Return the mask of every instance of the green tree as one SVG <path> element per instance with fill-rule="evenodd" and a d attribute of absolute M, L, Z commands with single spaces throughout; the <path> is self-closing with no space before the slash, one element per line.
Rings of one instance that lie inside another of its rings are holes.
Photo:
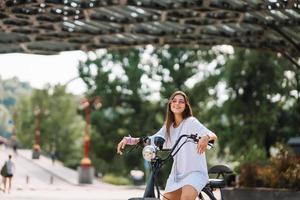
<path fill-rule="evenodd" d="M 186 91 L 190 97 L 195 116 L 212 130 L 218 134 L 219 138 L 220 149 L 227 154 L 235 155 L 235 159 L 242 161 L 258 159 L 264 159 L 268 154 L 270 146 L 279 140 L 284 142 L 290 137 L 295 135 L 300 131 L 297 122 L 299 118 L 299 98 L 295 93 L 298 87 L 295 70 L 287 60 L 271 53 L 236 49 L 233 54 L 227 54 L 216 48 L 202 50 L 173 48 L 160 48 L 156 49 L 135 49 L 123 51 L 113 51 L 105 53 L 95 59 L 90 59 L 78 66 L 81 76 L 88 86 L 90 96 L 101 95 L 103 102 L 103 108 L 92 113 L 92 122 L 95 128 L 92 135 L 93 156 L 99 169 L 106 171 L 115 171 L 124 172 L 135 166 L 141 166 L 140 156 L 135 153 L 125 154 L 125 158 L 114 155 L 116 145 L 120 138 L 131 133 L 135 136 L 140 136 L 154 133 L 163 124 L 167 99 L 171 93 L 178 89 Z M 128 168 L 124 170 L 124 161 Z"/>
<path fill-rule="evenodd" d="M 1 75 L 0 78 L 0 135 L 5 137 L 8 138 L 11 136 L 11 133 L 13 125 L 13 114 L 15 107 L 16 102 L 18 101 L 20 96 L 28 94 L 30 94 L 31 90 L 31 88 L 29 84 L 28 83 L 19 81 L 16 77 L 9 79 L 4 79 L 6 80 L 1 79 Z"/>
<path fill-rule="evenodd" d="M 217 92 L 211 89 L 217 89 L 218 85 L 222 84 L 226 87 L 226 91 L 223 95 L 223 99 L 222 103 L 214 102 L 209 109 L 204 110 L 205 116 L 215 131 L 219 134 L 221 149 L 225 150 L 229 146 L 230 153 L 236 155 L 241 161 L 262 159 L 268 155 L 270 146 L 274 144 L 278 141 L 286 142 L 289 137 L 294 136 L 300 131 L 296 121 L 299 121 L 299 112 L 296 111 L 299 104 L 296 96 L 292 93 L 297 89 L 295 75 L 290 63 L 286 60 L 271 53 L 236 49 L 235 53 L 231 56 L 227 57 L 223 66 L 217 66 L 216 70 L 220 72 L 210 76 L 205 79 L 196 85 L 194 89 L 199 88 L 206 89 L 207 93 L 204 99 L 208 100 L 213 97 L 218 99 Z"/>
<path fill-rule="evenodd" d="M 162 126 L 164 119 L 166 101 L 172 92 L 179 89 L 185 90 L 188 88 L 186 82 L 191 78 L 196 75 L 198 65 L 204 55 L 201 51 L 192 49 L 189 50 L 177 48 L 162 48 L 160 49 L 132 49 L 124 51 L 110 51 L 98 56 L 96 59 L 90 59 L 80 64 L 79 69 L 80 75 L 88 87 L 90 97 L 98 95 L 102 98 L 103 107 L 100 110 L 92 112 L 91 121 L 95 128 L 92 133 L 91 144 L 92 157 L 97 169 L 103 172 L 113 171 L 124 173 L 136 166 L 142 167 L 143 162 L 139 152 L 135 151 L 122 157 L 116 155 L 116 145 L 122 137 L 131 134 L 135 136 L 141 136 L 153 134 Z M 158 84 L 158 89 L 152 86 Z"/>
<path fill-rule="evenodd" d="M 58 158 L 68 166 L 75 167 L 79 164 L 82 153 L 82 143 L 83 127 L 84 123 L 82 118 L 77 113 L 77 103 L 74 96 L 65 92 L 65 87 L 59 85 L 52 88 L 48 88 L 40 90 L 35 89 L 30 97 L 23 97 L 17 107 L 18 114 L 17 127 L 17 136 L 24 147 L 28 148 L 32 148 L 34 137 L 35 122 L 34 109 L 38 107 L 43 111 L 49 111 L 47 116 L 45 112 L 43 112 L 40 126 L 41 138 L 41 149 L 46 153 L 50 153 L 54 148 L 58 153 Z"/>
<path fill-rule="evenodd" d="M 144 112 L 144 108 L 154 107 L 151 103 L 143 100 L 145 96 L 141 92 L 141 77 L 144 71 L 138 67 L 140 56 L 140 49 L 130 51 L 110 52 L 103 55 L 95 60 L 88 60 L 80 64 L 79 69 L 81 76 L 86 83 L 90 91 L 89 97 L 97 95 L 101 97 L 103 107 L 99 110 L 91 112 L 91 122 L 95 128 L 92 133 L 91 138 L 91 143 L 92 159 L 97 169 L 103 172 L 112 171 L 124 171 L 122 163 L 126 161 L 126 166 L 132 167 L 141 166 L 140 160 L 134 159 L 138 157 L 136 152 L 127 155 L 124 160 L 115 154 L 116 150 L 116 144 L 123 136 L 131 134 L 138 136 L 144 135 L 152 129 L 152 125 L 155 121 L 154 117 L 147 116 L 148 112 Z M 96 74 L 92 74 L 94 66 L 96 69 Z M 149 105 L 145 107 L 144 103 Z M 108 67 L 113 64 L 114 66 Z M 144 119 L 143 123 L 140 122 Z M 114 70 L 118 70 L 116 73 Z"/>
<path fill-rule="evenodd" d="M 11 132 L 12 126 L 11 122 L 10 124 L 11 118 L 10 114 L 7 108 L 1 104 L 0 105 L 0 136 L 8 138 Z"/>

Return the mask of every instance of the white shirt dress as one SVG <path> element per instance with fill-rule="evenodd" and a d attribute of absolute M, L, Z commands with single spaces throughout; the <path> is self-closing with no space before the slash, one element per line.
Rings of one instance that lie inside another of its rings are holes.
<path fill-rule="evenodd" d="M 196 189 L 200 193 L 208 181 L 208 174 L 205 153 L 199 154 L 197 152 L 197 144 L 196 144 L 190 140 L 190 142 L 185 143 L 179 151 L 175 156 L 171 172 L 166 183 L 165 192 L 171 192 L 181 188 L 186 185 L 190 185 Z M 203 125 L 194 117 L 188 117 L 182 121 L 178 127 L 174 128 L 172 123 L 170 130 L 170 140 L 166 140 L 164 144 L 164 148 L 170 149 L 175 143 L 179 136 L 185 134 L 189 135 L 192 134 L 198 134 L 198 136 L 210 135 L 214 134 Z M 165 138 L 166 131 L 166 127 L 164 125 L 157 133 L 150 137 L 152 142 L 155 136 L 159 136 Z M 181 141 L 177 147 L 179 147 L 187 138 L 182 138 Z"/>

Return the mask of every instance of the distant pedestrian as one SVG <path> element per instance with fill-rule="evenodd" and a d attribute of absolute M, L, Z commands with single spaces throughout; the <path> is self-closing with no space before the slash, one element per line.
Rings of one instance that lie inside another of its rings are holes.
<path fill-rule="evenodd" d="M 9 158 L 5 163 L 1 169 L 1 173 L 4 186 L 3 191 L 6 192 L 6 189 L 8 193 L 10 193 L 11 187 L 12 178 L 15 170 L 15 166 L 13 162 L 11 160 L 12 156 L 10 155 L 7 157 Z M 8 187 L 7 189 L 7 185 L 8 183 Z"/>
<path fill-rule="evenodd" d="M 52 150 L 50 153 L 50 156 L 52 161 L 52 165 L 56 164 L 55 163 L 56 157 L 57 155 L 56 150 Z"/>
<path fill-rule="evenodd" d="M 5 177 L 6 171 L 6 167 L 4 164 L 1 169 L 1 179 L 0 186 L 0 190 L 3 190 L 3 192 L 5 191 L 3 187 L 3 189 L 1 187 L 3 183 L 3 186 L 6 178 Z"/>
<path fill-rule="evenodd" d="M 18 150 L 18 146 L 17 142 L 14 142 L 12 146 L 13 148 L 14 154 L 17 155 L 18 155 L 17 148 Z"/>

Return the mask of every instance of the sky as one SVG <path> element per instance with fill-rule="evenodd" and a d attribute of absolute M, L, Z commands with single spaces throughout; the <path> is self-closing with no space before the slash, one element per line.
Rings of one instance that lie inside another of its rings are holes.
<path fill-rule="evenodd" d="M 41 55 L 25 54 L 16 53 L 8 54 L 0 54 L 0 73 L 1 79 L 8 79 L 14 77 L 18 77 L 19 81 L 29 82 L 32 87 L 37 88 L 42 88 L 48 83 L 52 85 L 59 84 L 57 83 L 64 84 L 70 80 L 78 76 L 78 72 L 77 67 L 80 60 L 86 60 L 86 54 L 81 51 L 71 51 L 69 52 L 63 52 L 57 55 L 49 55 L 45 56 Z M 67 84 L 67 91 L 78 95 L 83 94 L 86 90 L 85 85 L 81 79 L 77 79 Z"/>

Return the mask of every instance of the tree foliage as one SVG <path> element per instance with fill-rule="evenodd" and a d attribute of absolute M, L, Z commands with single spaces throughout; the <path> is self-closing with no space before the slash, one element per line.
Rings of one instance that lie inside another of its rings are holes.
<path fill-rule="evenodd" d="M 227 58 L 223 66 L 216 67 L 220 72 L 216 75 L 209 76 L 201 82 L 197 87 L 217 87 L 218 84 L 223 83 L 225 87 L 225 98 L 221 104 L 215 104 L 212 108 L 207 111 L 205 115 L 213 128 L 219 134 L 220 142 L 220 146 L 222 150 L 230 149 L 230 154 L 235 155 L 235 159 L 242 161 L 262 159 L 266 156 L 269 156 L 269 149 L 277 141 L 286 142 L 289 137 L 299 135 L 299 127 L 296 121 L 299 121 L 300 114 L 299 109 L 299 100 L 297 94 L 297 81 L 295 77 L 296 73 L 289 62 L 285 59 L 271 53 L 236 49 L 235 53 Z"/>
<path fill-rule="evenodd" d="M 1 79 L 1 75 L 0 77 L 0 136 L 5 136 L 3 137 L 9 138 L 13 129 L 14 122 L 13 115 L 16 102 L 18 101 L 20 96 L 26 95 L 30 94 L 31 90 L 29 83 L 23 82 L 22 82 L 17 78 L 16 77 L 8 79 Z"/>
<path fill-rule="evenodd" d="M 129 154 L 125 154 L 124 158 L 116 155 L 116 145 L 122 137 L 131 134 L 135 137 L 154 134 L 163 124 L 165 111 L 165 102 L 172 92 L 179 89 L 183 90 L 187 89 L 186 82 L 197 73 L 197 67 L 201 57 L 201 52 L 197 50 L 174 49 L 164 48 L 162 49 L 134 49 L 123 51 L 118 51 L 108 52 L 94 59 L 90 59 L 80 64 L 79 69 L 80 75 L 87 84 L 90 92 L 89 95 L 94 96 L 98 95 L 102 97 L 103 107 L 98 111 L 94 111 L 92 115 L 92 122 L 95 128 L 93 135 L 91 147 L 96 164 L 101 172 L 112 171 L 124 172 L 137 166 L 141 167 L 143 163 L 138 152 L 132 152 Z"/>
<path fill-rule="evenodd" d="M 74 167 L 78 165 L 82 154 L 81 148 L 83 127 L 84 123 L 82 118 L 77 113 L 77 103 L 74 98 L 74 96 L 65 92 L 65 86 L 56 86 L 52 88 L 38 89 L 34 90 L 31 96 L 22 98 L 18 104 L 17 109 L 17 136 L 23 146 L 30 149 L 34 143 L 34 132 L 36 125 L 34 111 L 38 106 L 42 113 L 40 126 L 41 138 L 40 143 L 42 151 L 49 154 L 52 150 L 56 150 L 58 154 L 58 158 L 68 166 Z"/>
<path fill-rule="evenodd" d="M 298 83 L 295 77 L 297 73 L 285 59 L 270 53 L 236 49 L 233 54 L 224 53 L 216 48 L 199 50 L 199 49 L 161 48 L 151 50 L 147 49 L 132 49 L 124 51 L 109 51 L 81 63 L 79 67 L 80 75 L 89 88 L 89 96 L 101 96 L 103 105 L 101 109 L 92 113 L 92 123 L 94 127 L 91 144 L 92 156 L 96 166 L 102 172 L 113 171 L 123 173 L 134 167 L 142 165 L 141 156 L 134 152 L 121 157 L 116 155 L 116 145 L 122 137 L 131 134 L 136 137 L 155 133 L 163 124 L 167 98 L 176 90 L 183 90 L 189 95 L 195 116 L 209 128 L 217 133 L 219 137 L 219 143 L 222 155 L 233 155 L 235 159 L 242 161 L 265 158 L 271 145 L 278 141 L 286 142 L 289 137 L 297 135 L 299 128 L 297 124 L 299 120 L 299 99 L 295 93 Z"/>

